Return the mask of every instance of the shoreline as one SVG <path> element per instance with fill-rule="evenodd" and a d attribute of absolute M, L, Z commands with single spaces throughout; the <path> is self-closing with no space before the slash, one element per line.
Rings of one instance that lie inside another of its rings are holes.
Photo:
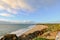
<path fill-rule="evenodd" d="M 30 30 L 37 25 L 31 25 L 33 26 L 29 26 L 29 27 L 17 30 L 7 34 L 17 34 L 15 35 L 19 36 L 26 32 Z M 5 35 L 1 36 L 0 35 L 0 40 L 3 36 Z"/>

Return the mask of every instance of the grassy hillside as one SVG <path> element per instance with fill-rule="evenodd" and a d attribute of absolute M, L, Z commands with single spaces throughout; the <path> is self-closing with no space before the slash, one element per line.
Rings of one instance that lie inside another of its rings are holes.
<path fill-rule="evenodd" d="M 49 33 L 54 32 L 60 31 L 60 24 L 42 24 L 40 25 L 45 25 L 48 26 L 48 29 L 45 30 L 45 34 L 48 36 L 47 32 L 51 32 Z M 47 37 L 43 38 L 45 36 L 40 36 L 34 39 L 35 40 L 56 40 L 54 39 L 47 39 L 45 38 Z M 51 34 L 54 35 L 54 34 L 55 33 Z M 41 24 L 37 24 L 39 25 Z"/>
<path fill-rule="evenodd" d="M 56 39 L 52 39 L 40 38 L 36 37 L 38 38 L 32 39 L 35 40 L 54 40 Z"/>

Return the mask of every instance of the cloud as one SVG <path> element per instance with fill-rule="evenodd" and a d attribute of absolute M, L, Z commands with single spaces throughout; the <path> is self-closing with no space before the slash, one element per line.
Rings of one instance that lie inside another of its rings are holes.
<path fill-rule="evenodd" d="M 49 6 L 53 6 L 55 4 L 56 0 L 0 0 L 0 9 L 6 10 L 8 12 L 12 14 L 18 14 L 18 11 L 22 10 L 25 11 L 25 9 L 28 13 L 29 10 L 31 12 L 35 10 L 43 7 L 43 8 L 47 8 Z"/>
<path fill-rule="evenodd" d="M 16 14 L 17 12 L 17 10 L 23 10 L 23 9 L 27 10 L 31 10 L 33 8 L 30 6 L 25 2 L 23 1 L 25 0 L 0 0 L 0 9 L 2 9 L 6 10 L 11 13 Z"/>
<path fill-rule="evenodd" d="M 0 21 L 10 22 L 15 23 L 23 23 L 27 24 L 32 22 L 33 23 L 31 20 L 11 20 L 3 18 L 0 18 Z"/>
<path fill-rule="evenodd" d="M 0 17 L 0 21 L 7 21 L 7 19 L 1 18 Z"/>
<path fill-rule="evenodd" d="M 7 22 L 15 23 L 19 23 L 19 21 L 17 20 L 11 20 L 3 18 L 0 18 L 0 21 Z"/>
<path fill-rule="evenodd" d="M 5 2 L 3 3 L 8 4 L 6 5 L 11 7 L 12 8 L 16 8 L 14 9 L 19 8 L 21 9 L 22 8 L 26 8 L 30 9 L 30 7 L 22 0 L 2 0 L 2 2 Z"/>
<path fill-rule="evenodd" d="M 0 16 L 9 17 L 13 17 L 13 15 L 6 13 L 0 13 Z"/>

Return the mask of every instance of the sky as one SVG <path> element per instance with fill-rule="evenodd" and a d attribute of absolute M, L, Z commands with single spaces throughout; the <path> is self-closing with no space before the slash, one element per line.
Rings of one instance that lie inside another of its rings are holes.
<path fill-rule="evenodd" d="M 35 22 L 40 23 L 45 23 L 50 22 L 48 23 L 53 22 L 60 22 L 60 0 L 0 0 L 0 21 L 5 21 L 18 22 L 33 22 L 31 21 Z"/>

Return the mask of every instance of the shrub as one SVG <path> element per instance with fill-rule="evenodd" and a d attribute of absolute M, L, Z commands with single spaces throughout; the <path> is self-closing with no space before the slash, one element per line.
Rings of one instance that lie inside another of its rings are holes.
<path fill-rule="evenodd" d="M 49 39 L 43 38 L 36 38 L 33 40 L 47 40 Z"/>

